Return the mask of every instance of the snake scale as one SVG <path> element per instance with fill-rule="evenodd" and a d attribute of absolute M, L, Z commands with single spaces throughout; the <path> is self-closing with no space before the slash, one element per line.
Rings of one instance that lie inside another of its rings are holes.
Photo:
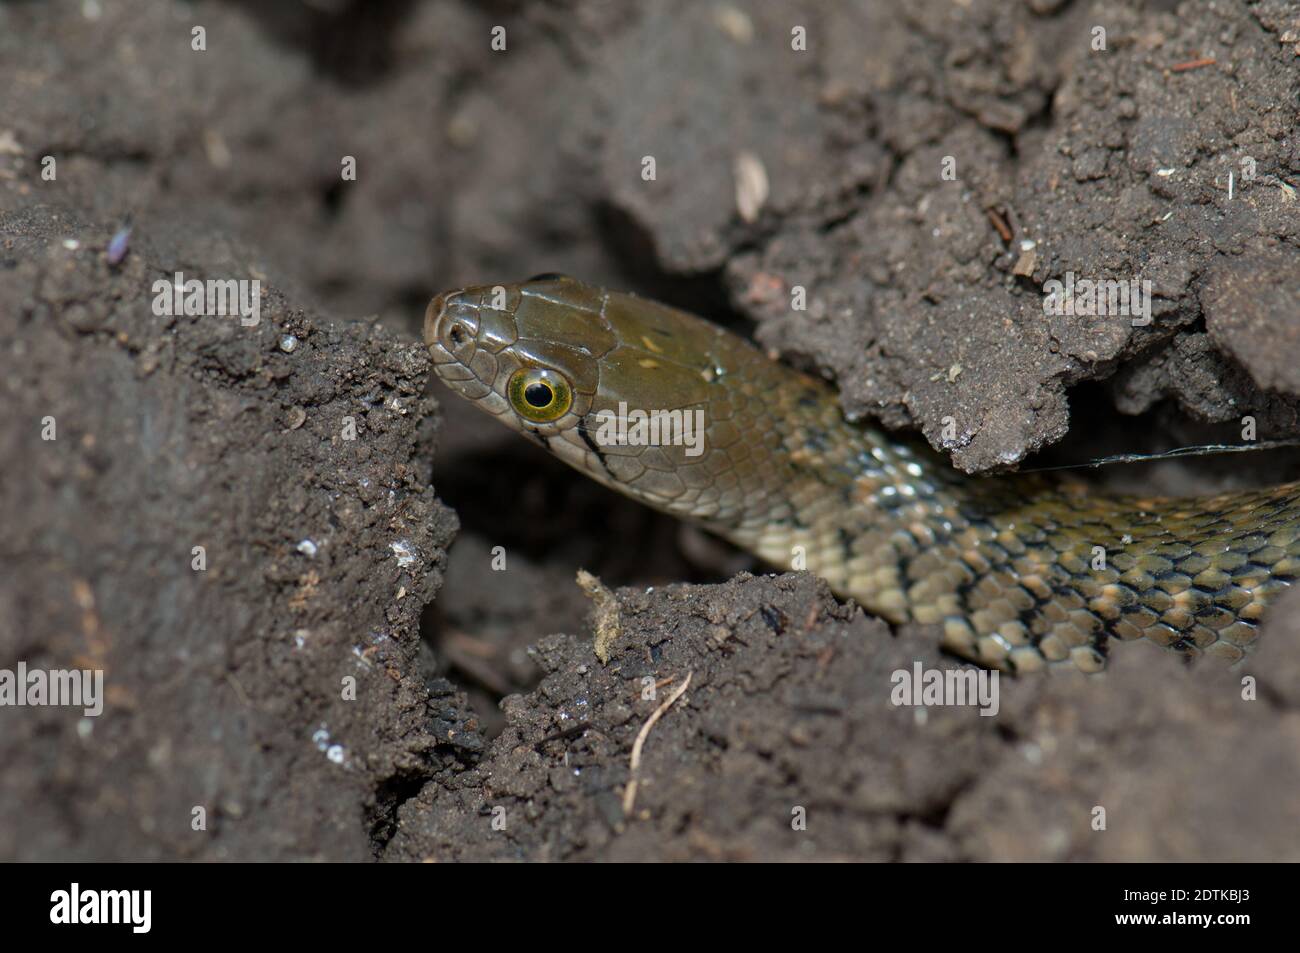
<path fill-rule="evenodd" d="M 437 374 L 454 391 L 597 481 L 655 508 L 695 522 L 776 566 L 812 570 L 837 591 L 886 619 L 939 624 L 946 649 L 970 660 L 1016 673 L 1070 665 L 1089 673 L 1103 669 L 1113 642 L 1144 639 L 1188 656 L 1210 655 L 1237 662 L 1253 644 L 1264 608 L 1300 574 L 1300 483 L 1186 499 L 1106 495 L 1030 474 L 983 478 L 961 475 L 929 448 L 844 419 L 829 384 L 772 360 L 748 341 L 693 315 L 638 297 L 591 287 L 567 276 L 545 275 L 520 284 L 475 287 L 444 293 L 429 303 L 424 336 Z M 627 420 L 632 411 L 703 411 L 703 444 L 600 440 L 611 414 Z"/>

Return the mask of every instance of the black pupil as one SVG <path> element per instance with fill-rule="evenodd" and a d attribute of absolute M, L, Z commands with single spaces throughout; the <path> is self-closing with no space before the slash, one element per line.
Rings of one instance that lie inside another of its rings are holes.
<path fill-rule="evenodd" d="M 524 391 L 524 398 L 528 404 L 536 408 L 544 408 L 552 402 L 552 391 L 549 385 L 538 382 L 527 385 Z"/>

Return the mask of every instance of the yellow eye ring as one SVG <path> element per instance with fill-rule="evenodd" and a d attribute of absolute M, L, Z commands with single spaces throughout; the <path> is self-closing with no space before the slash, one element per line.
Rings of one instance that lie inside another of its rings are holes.
<path fill-rule="evenodd" d="M 557 372 L 541 368 L 523 368 L 513 374 L 508 382 L 508 395 L 510 403 L 514 410 L 527 420 L 538 423 L 551 422 L 563 416 L 571 407 L 573 400 L 572 390 L 567 380 Z"/>

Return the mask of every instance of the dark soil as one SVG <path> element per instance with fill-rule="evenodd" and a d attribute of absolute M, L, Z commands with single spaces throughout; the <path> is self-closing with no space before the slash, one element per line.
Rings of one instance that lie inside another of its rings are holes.
<path fill-rule="evenodd" d="M 1300 405 L 1300 12 L 1287 0 L 1111 4 L 1057 0 L 816 4 L 760 3 L 166 2 L 0 3 L 0 474 L 0 667 L 103 668 L 108 702 L 98 719 L 69 708 L 0 708 L 0 859 L 624 859 L 1119 860 L 1300 859 L 1300 598 L 1280 602 L 1245 670 L 1193 667 L 1141 646 L 1121 646 L 1105 676 L 1002 680 L 1001 709 L 894 707 L 889 676 L 915 662 L 952 668 L 925 626 L 892 631 L 805 575 L 763 576 L 747 556 L 597 487 L 429 384 L 418 325 L 428 298 L 447 287 L 558 271 L 667 300 L 727 323 L 838 383 L 846 413 L 920 431 L 967 472 L 1067 461 L 1209 441 L 1239 442 L 1245 415 L 1263 438 L 1295 436 Z M 1183 492 L 1277 482 L 1297 473 L 1294 458 L 1264 453 L 1106 471 L 1108 483 Z M 1066 274 L 1153 281 L 1152 324 L 1043 314 L 1043 284 Z M 262 281 L 261 320 L 156 315 L 152 284 L 175 276 Z M 607 665 L 597 660 L 580 566 L 617 588 L 617 639 Z M 737 168 L 758 159 L 771 188 L 755 215 L 737 211 Z M 623 809 L 637 732 L 689 674 L 690 686 L 646 735 L 631 813 Z M 129 219 L 129 250 L 110 263 L 106 246 Z M 790 50 L 793 26 L 806 27 L 807 51 Z M 493 26 L 506 27 L 507 51 L 491 50 Z M 790 309 L 792 287 L 807 289 L 807 310 Z"/>

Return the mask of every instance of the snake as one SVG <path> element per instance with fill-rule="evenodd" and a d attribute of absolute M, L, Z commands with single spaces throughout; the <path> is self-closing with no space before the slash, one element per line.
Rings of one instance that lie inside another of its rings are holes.
<path fill-rule="evenodd" d="M 918 439 L 845 418 L 831 383 L 776 360 L 742 336 L 674 307 L 549 273 L 520 283 L 468 287 L 437 295 L 425 309 L 424 338 L 435 373 L 451 390 L 600 484 L 727 539 L 774 567 L 814 572 L 836 593 L 893 624 L 916 622 L 938 626 L 943 649 L 963 659 L 1012 674 L 1057 670 L 1103 671 L 1117 642 L 1145 641 L 1192 659 L 1207 656 L 1238 664 L 1256 642 L 1265 609 L 1300 575 L 1300 482 L 1186 498 L 1116 494 L 1043 474 L 968 475 Z"/>

